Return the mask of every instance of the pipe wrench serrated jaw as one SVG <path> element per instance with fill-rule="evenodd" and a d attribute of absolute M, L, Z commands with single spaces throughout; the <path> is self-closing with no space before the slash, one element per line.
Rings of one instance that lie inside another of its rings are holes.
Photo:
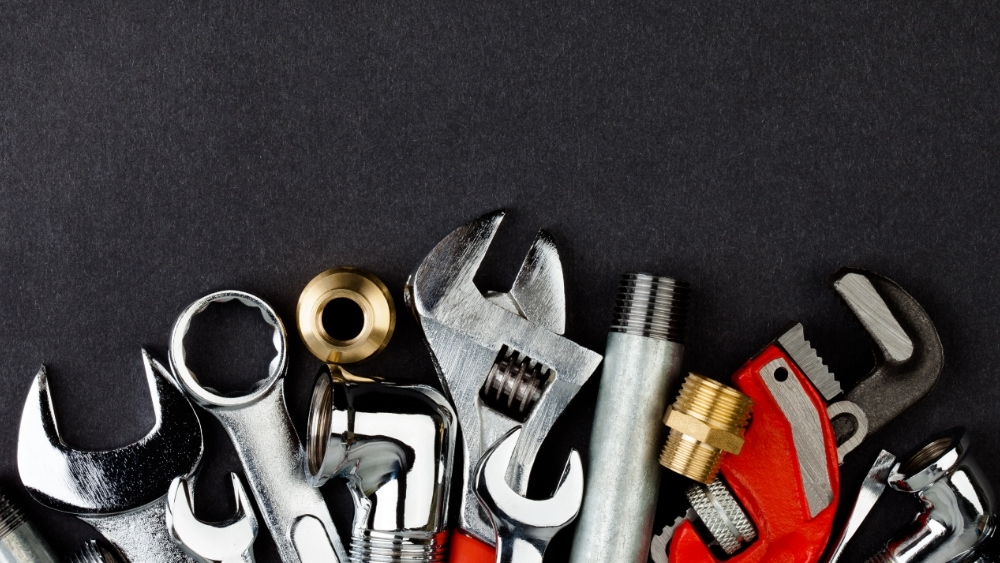
<path fill-rule="evenodd" d="M 82 451 L 67 445 L 59 434 L 45 368 L 40 369 L 30 388 L 22 414 L 18 442 L 18 469 L 25 487 L 36 500 L 50 508 L 79 515 L 119 513 L 145 505 L 165 495 L 174 477 L 190 475 L 200 461 L 203 448 L 201 425 L 192 407 L 172 382 L 169 372 L 142 349 L 143 363 L 153 405 L 155 423 L 147 435 L 133 444 L 106 451 Z"/>
<path fill-rule="evenodd" d="M 473 491 L 474 467 L 486 450 L 516 426 L 523 426 L 506 479 L 518 494 L 526 493 L 528 477 L 538 449 L 560 414 L 600 363 L 601 356 L 561 336 L 565 326 L 565 297 L 561 262 L 551 237 L 543 231 L 536 237 L 509 293 L 483 293 L 472 282 L 505 213 L 494 212 L 483 216 L 455 230 L 434 247 L 407 283 L 406 300 L 421 326 L 442 385 L 454 404 L 463 436 L 464 465 L 463 472 L 462 528 L 486 542 L 493 543 L 493 530 L 488 518 L 482 511 Z"/>

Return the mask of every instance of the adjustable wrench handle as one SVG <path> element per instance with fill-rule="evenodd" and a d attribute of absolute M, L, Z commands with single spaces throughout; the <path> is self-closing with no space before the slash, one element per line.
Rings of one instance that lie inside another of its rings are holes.
<path fill-rule="evenodd" d="M 451 532 L 449 542 L 449 563 L 495 563 L 497 554 L 495 547 L 488 544 L 465 533 L 462 530 L 456 529 Z"/>
<path fill-rule="evenodd" d="M 166 525 L 166 495 L 139 509 L 111 515 L 94 515 L 78 516 L 81 520 L 91 525 L 118 549 L 131 563 L 196 563 L 193 559 L 183 552 L 182 548 L 170 538 Z"/>
<path fill-rule="evenodd" d="M 305 481 L 304 451 L 286 409 L 282 385 L 278 385 L 254 403 L 233 409 L 217 407 L 209 409 L 220 421 L 227 431 L 244 467 L 246 477 L 260 510 L 261 516 L 270 531 L 283 561 L 307 563 L 336 561 L 347 562 L 346 554 L 319 489 L 314 488 Z"/>
<path fill-rule="evenodd" d="M 758 538 L 742 551 L 728 559 L 726 563 L 814 563 L 820 560 L 829 539 L 839 498 L 839 469 L 836 440 L 831 423 L 826 414 L 826 403 L 791 358 L 777 346 L 771 344 L 741 368 L 733 378 L 734 386 L 754 400 L 753 420 L 747 431 L 742 453 L 725 457 L 720 471 L 758 530 Z M 818 412 L 832 499 L 826 507 L 812 516 L 797 451 L 792 426 L 763 379 L 766 366 L 780 360 L 789 368 L 788 378 L 798 378 L 810 404 Z M 687 563 L 715 563 L 719 560 L 707 547 L 690 522 L 684 522 L 675 532 L 670 548 L 669 560 Z"/>

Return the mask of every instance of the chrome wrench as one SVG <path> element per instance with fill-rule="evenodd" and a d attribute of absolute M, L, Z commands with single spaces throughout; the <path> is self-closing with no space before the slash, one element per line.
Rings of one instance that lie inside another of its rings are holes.
<path fill-rule="evenodd" d="M 253 545 L 258 532 L 258 520 L 241 482 L 236 474 L 231 474 L 237 512 L 231 521 L 215 524 L 205 523 L 195 517 L 188 480 L 177 477 L 171 485 L 167 498 L 166 522 L 170 535 L 187 552 L 201 563 L 255 563 Z"/>
<path fill-rule="evenodd" d="M 284 379 L 287 367 L 287 339 L 284 325 L 270 306 L 258 297 L 241 291 L 220 291 L 206 296 L 190 304 L 177 319 L 171 335 L 170 359 L 174 374 L 189 397 L 216 417 L 227 431 L 244 467 L 246 477 L 260 510 L 262 518 L 270 531 L 282 560 L 288 563 L 310 563 L 347 562 L 346 553 L 320 491 L 307 483 L 305 473 L 305 453 L 288 413 L 284 395 Z M 207 308 L 210 304 L 227 302 L 234 299 L 247 306 L 259 309 L 265 322 L 274 329 L 273 338 L 276 354 L 270 364 L 267 378 L 257 384 L 250 393 L 240 396 L 223 396 L 203 387 L 195 375 L 186 365 L 184 340 L 193 317 Z"/>

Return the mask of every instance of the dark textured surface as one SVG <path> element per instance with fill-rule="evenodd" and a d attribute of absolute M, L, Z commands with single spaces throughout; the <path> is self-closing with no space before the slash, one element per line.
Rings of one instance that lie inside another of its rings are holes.
<path fill-rule="evenodd" d="M 602 351 L 620 271 L 636 269 L 680 277 L 693 283 L 687 368 L 724 378 L 792 320 L 802 321 L 815 347 L 847 387 L 871 366 L 864 333 L 822 281 L 841 264 L 870 268 L 894 279 L 917 298 L 936 321 L 945 349 L 946 373 L 928 400 L 861 447 L 845 464 L 845 491 L 852 494 L 880 446 L 901 452 L 943 426 L 966 424 L 988 474 L 1000 481 L 995 374 L 1000 351 L 998 175 L 1000 171 L 1000 9 L 994 2 L 730 3 L 524 3 L 330 2 L 209 4 L 166 2 L 151 3 L 5 2 L 0 14 L 0 479 L 64 554 L 93 533 L 86 526 L 27 501 L 15 469 L 16 430 L 25 393 L 40 363 L 47 365 L 65 439 L 82 447 L 114 447 L 143 436 L 152 419 L 138 348 L 147 345 L 163 360 L 171 322 L 187 303 L 211 290 L 234 288 L 257 292 L 292 326 L 297 294 L 313 275 L 336 264 L 366 267 L 385 279 L 398 303 L 405 276 L 443 235 L 466 220 L 501 206 L 512 210 L 481 280 L 484 287 L 507 287 L 537 227 L 549 229 L 561 247 L 568 286 L 568 336 Z M 252 316 L 234 315 L 232 331 L 203 329 L 190 352 L 204 378 L 238 388 L 263 375 L 268 342 Z M 401 306 L 397 334 L 383 356 L 356 370 L 400 379 L 435 380 L 415 324 Z M 562 420 L 535 477 L 538 493 L 553 485 L 570 446 L 585 447 L 597 385 L 592 381 Z M 198 494 L 203 517 L 227 517 L 225 470 L 239 468 L 218 424 L 205 417 L 208 474 Z M 301 433 L 317 363 L 293 337 L 288 384 L 289 405 Z M 913 509 L 898 499 L 880 506 L 846 560 L 859 561 Z M 667 477 L 657 525 L 679 511 L 681 480 Z M 564 561 L 569 535 L 562 535 L 547 559 Z M 274 561 L 273 547 L 261 538 L 259 561 Z M 343 491 L 331 490 L 332 503 L 345 503 Z"/>

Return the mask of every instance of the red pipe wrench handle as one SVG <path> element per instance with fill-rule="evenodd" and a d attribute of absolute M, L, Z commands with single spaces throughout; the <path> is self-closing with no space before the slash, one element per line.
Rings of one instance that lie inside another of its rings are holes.
<path fill-rule="evenodd" d="M 495 547 L 488 544 L 463 532 L 461 529 L 456 529 L 451 532 L 449 543 L 449 563 L 495 563 L 496 557 L 496 552 Z"/>
<path fill-rule="evenodd" d="M 758 536 L 746 549 L 725 560 L 729 563 L 816 563 L 822 556 L 832 531 L 833 521 L 839 500 L 839 469 L 835 435 L 827 413 L 827 404 L 791 358 L 773 343 L 742 367 L 733 378 L 734 386 L 754 400 L 753 419 L 746 433 L 744 446 L 740 454 L 725 456 L 720 471 L 757 529 Z M 831 503 L 812 518 L 801 477 L 791 426 L 763 379 L 762 368 L 776 359 L 782 359 L 790 367 L 788 377 L 797 377 L 819 415 L 833 497 Z M 713 563 L 720 561 L 706 546 L 690 522 L 684 522 L 675 532 L 670 546 L 669 561 L 681 563 Z"/>

